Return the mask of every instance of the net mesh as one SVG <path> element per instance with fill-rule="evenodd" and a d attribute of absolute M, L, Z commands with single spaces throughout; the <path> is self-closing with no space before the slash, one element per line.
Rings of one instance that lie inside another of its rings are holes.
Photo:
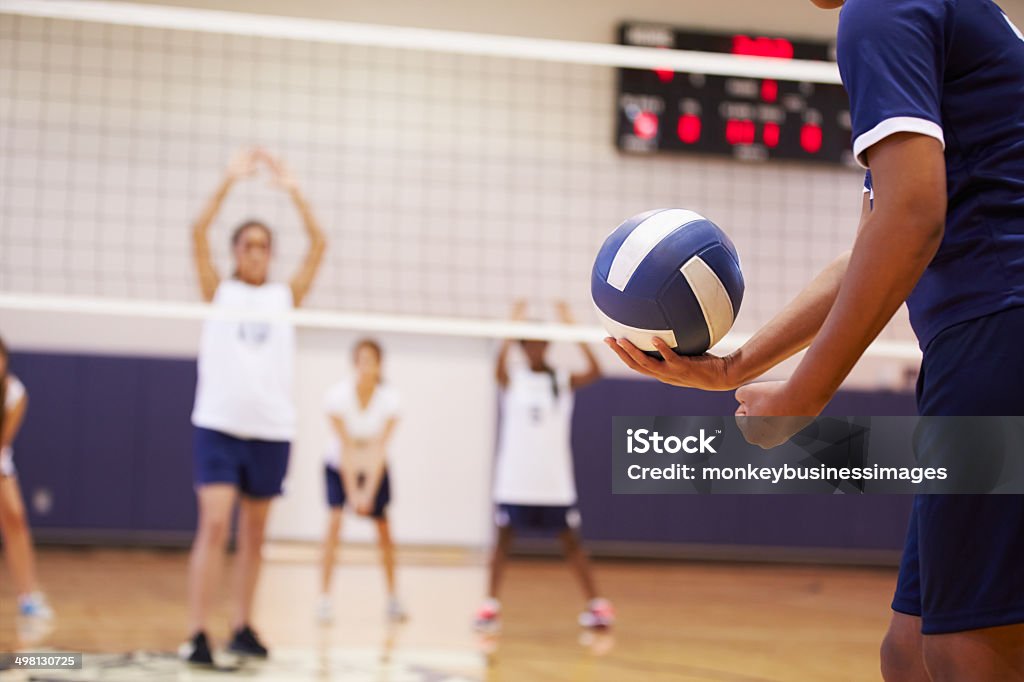
<path fill-rule="evenodd" d="M 326 259 L 306 305 L 313 309 L 485 319 L 504 318 L 513 299 L 567 299 L 582 318 L 590 308 L 589 279 L 593 257 L 606 234 L 629 215 L 657 207 L 679 206 L 699 211 L 723 227 L 737 243 L 748 287 L 736 330 L 750 333 L 767 319 L 852 240 L 861 203 L 861 176 L 852 169 L 791 163 L 753 164 L 700 156 L 642 157 L 619 154 L 615 148 L 614 67 L 362 45 L 336 44 L 0 14 L 0 288 L 9 292 L 180 302 L 199 298 L 191 254 L 191 226 L 237 149 L 256 144 L 285 160 L 330 240 Z M 306 247 L 300 219 L 289 199 L 264 174 L 234 187 L 214 225 L 211 240 L 221 273 L 229 270 L 228 234 L 244 218 L 259 217 L 275 230 L 274 278 L 290 278 Z M 913 338 L 902 310 L 881 338 L 900 341 Z"/>

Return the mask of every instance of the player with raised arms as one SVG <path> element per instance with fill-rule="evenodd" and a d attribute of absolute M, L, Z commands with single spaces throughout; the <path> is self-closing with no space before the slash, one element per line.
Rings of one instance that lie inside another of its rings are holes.
<path fill-rule="evenodd" d="M 27 521 L 24 502 L 19 488 L 14 460 L 13 444 L 27 412 L 28 396 L 24 384 L 8 369 L 9 355 L 5 343 L 0 338 L 0 529 L 6 561 L 18 599 L 18 615 L 24 617 L 42 619 L 38 622 L 52 620 L 53 613 L 43 593 L 39 591 L 35 568 L 35 559 L 30 528 Z"/>
<path fill-rule="evenodd" d="M 261 552 L 271 500 L 281 494 L 295 428 L 295 411 L 292 400 L 292 371 L 295 341 L 293 324 L 283 319 L 241 320 L 227 318 L 206 320 L 203 329 L 198 360 L 198 382 L 192 420 L 194 427 L 194 471 L 199 518 L 189 566 L 189 614 L 190 640 L 182 647 L 181 656 L 195 665 L 214 664 L 206 631 L 209 608 L 218 588 L 233 511 L 238 503 L 237 552 L 234 591 L 233 635 L 227 649 L 242 656 L 267 657 L 267 650 L 250 625 L 253 599 L 261 565 Z M 279 161 L 260 149 L 239 153 L 193 227 L 194 258 L 203 299 L 224 310 L 282 316 L 301 304 L 310 289 L 326 247 L 326 239 L 297 184 Z M 239 225 L 230 237 L 235 268 L 229 278 L 221 279 L 212 259 L 207 234 L 233 184 L 256 173 L 261 164 L 269 169 L 277 185 L 288 193 L 301 217 L 309 240 L 309 249 L 300 268 L 289 284 L 271 282 L 268 278 L 272 249 L 272 231 L 261 221 L 249 220 Z"/>
<path fill-rule="evenodd" d="M 501 607 L 499 595 L 507 554 L 516 530 L 532 530 L 559 534 L 566 559 L 580 583 L 587 601 L 586 609 L 578 617 L 582 627 L 610 627 L 614 621 L 613 605 L 598 594 L 588 559 L 578 532 L 580 516 L 575 506 L 577 501 L 570 436 L 575 391 L 596 381 L 602 375 L 596 359 L 585 343 L 579 346 L 588 362 L 586 371 L 575 374 L 550 366 L 546 358 L 548 342 L 540 340 L 523 340 L 518 342 L 526 357 L 527 365 L 509 368 L 508 356 L 515 342 L 506 339 L 500 350 L 496 367 L 496 378 L 502 390 L 502 409 L 494 485 L 494 501 L 496 505 L 497 541 L 492 554 L 487 598 L 476 615 L 475 628 L 484 633 L 497 631 L 500 627 Z M 567 304 L 559 302 L 557 308 L 562 321 L 567 324 L 574 323 Z M 527 305 L 521 301 L 514 305 L 512 320 L 523 320 Z"/>
<path fill-rule="evenodd" d="M 851 106 L 855 157 L 868 171 L 861 223 L 853 246 L 739 349 L 727 357 L 678 357 L 656 339 L 663 360 L 649 358 L 625 340 L 606 342 L 633 369 L 672 384 L 714 390 L 736 390 L 740 416 L 812 416 L 820 413 L 861 355 L 905 300 L 924 355 L 918 385 L 918 410 L 923 416 L 1024 415 L 1024 251 L 1024 35 L 992 0 L 812 0 L 821 8 L 839 8 L 838 61 Z M 881 670 L 886 681 L 1024 680 L 1024 495 L 924 495 L 916 497 L 892 606 L 891 624 L 881 647 Z M 747 384 L 770 368 L 805 347 L 810 347 L 789 380 Z M 789 427 L 759 442 L 766 447 L 783 442 L 801 422 L 794 419 Z"/>

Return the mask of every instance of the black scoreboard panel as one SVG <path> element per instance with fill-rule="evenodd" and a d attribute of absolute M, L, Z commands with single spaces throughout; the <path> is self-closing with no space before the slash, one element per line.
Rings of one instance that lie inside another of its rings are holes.
<path fill-rule="evenodd" d="M 663 70 L 619 69 L 616 142 L 619 149 L 632 153 L 703 153 L 755 161 L 779 159 L 806 160 L 847 165 L 853 165 L 848 97 L 842 85 L 719 76 Z M 835 62 L 834 43 L 744 34 L 703 32 L 645 23 L 624 23 L 620 28 L 620 44 L 777 58 Z"/>

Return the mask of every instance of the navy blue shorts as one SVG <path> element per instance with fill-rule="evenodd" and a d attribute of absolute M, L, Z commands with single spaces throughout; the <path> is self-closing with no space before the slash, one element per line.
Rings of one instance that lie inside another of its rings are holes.
<path fill-rule="evenodd" d="M 244 495 L 254 498 L 270 498 L 281 494 L 283 481 L 288 468 L 290 445 L 289 441 L 270 441 L 241 439 L 221 432 L 200 427 L 194 427 L 194 478 L 196 486 L 221 483 L 232 484 Z"/>
<path fill-rule="evenodd" d="M 333 508 L 344 508 L 347 497 L 343 479 L 338 471 L 329 465 L 325 465 L 325 476 L 328 505 Z M 384 518 L 386 508 L 390 501 L 391 496 L 389 476 L 386 468 L 381 476 L 370 517 L 377 519 Z M 365 484 L 366 474 L 361 472 L 357 476 L 357 486 L 361 488 Z"/>
<path fill-rule="evenodd" d="M 550 532 L 559 532 L 569 529 L 576 529 L 580 524 L 580 515 L 574 506 L 552 506 L 505 504 L 499 504 L 495 514 L 495 520 L 498 527 L 503 528 L 507 527 L 516 530 L 530 530 Z"/>
<path fill-rule="evenodd" d="M 919 495 L 915 499 L 892 608 L 897 612 L 922 617 L 922 634 L 941 634 L 1024 622 L 1024 495 Z M 955 325 L 936 336 L 925 350 L 917 388 L 918 408 L 922 416 L 1024 416 L 1024 355 L 1020 351 L 1024 332 L 1024 306 Z"/>

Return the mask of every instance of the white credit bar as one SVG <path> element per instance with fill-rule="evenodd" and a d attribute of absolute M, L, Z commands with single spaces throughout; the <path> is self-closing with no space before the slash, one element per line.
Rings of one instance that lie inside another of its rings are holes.
<path fill-rule="evenodd" d="M 713 75 L 837 84 L 841 83 L 838 67 L 832 62 L 794 60 L 580 42 L 368 24 L 188 8 L 85 0 L 0 0 L 0 13 L 124 25 L 320 42 L 432 51 L 472 55 L 644 69 L 664 69 Z"/>

